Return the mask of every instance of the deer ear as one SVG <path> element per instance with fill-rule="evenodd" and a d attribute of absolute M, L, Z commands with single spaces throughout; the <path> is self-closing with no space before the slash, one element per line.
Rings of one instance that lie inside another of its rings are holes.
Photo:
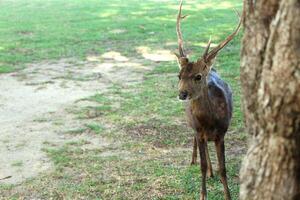
<path fill-rule="evenodd" d="M 213 66 L 214 60 L 215 59 L 210 59 L 210 60 L 203 56 L 203 57 L 197 60 L 197 66 L 201 69 L 207 72 L 208 74 L 209 72 Z"/>
<path fill-rule="evenodd" d="M 175 54 L 177 58 L 177 62 L 180 70 L 182 67 L 183 66 L 187 65 L 189 61 L 188 58 L 184 57 L 181 57 L 179 54 L 175 53 L 173 54 Z"/>
<path fill-rule="evenodd" d="M 215 59 L 213 58 L 209 58 L 211 59 L 207 59 L 203 62 L 205 62 L 205 72 L 206 70 L 208 74 L 209 72 L 213 67 Z"/>

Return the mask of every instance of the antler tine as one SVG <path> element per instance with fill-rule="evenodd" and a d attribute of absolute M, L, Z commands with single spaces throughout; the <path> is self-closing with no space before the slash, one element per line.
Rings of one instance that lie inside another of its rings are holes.
<path fill-rule="evenodd" d="M 183 0 L 181 0 L 179 8 L 179 11 L 177 17 L 176 29 L 178 40 L 178 46 L 180 57 L 185 57 L 184 49 L 183 44 L 183 40 L 181 30 L 180 24 L 180 20 L 186 17 L 186 16 L 181 17 L 182 9 Z"/>
<path fill-rule="evenodd" d="M 208 42 L 207 46 L 203 54 L 204 59 L 207 55 L 208 54 L 211 43 L 211 35 L 210 38 Z"/>
<path fill-rule="evenodd" d="M 213 49 L 207 54 L 206 59 L 209 60 L 214 57 L 215 57 L 218 52 L 230 42 L 239 31 L 242 23 L 243 17 L 240 17 L 239 13 L 236 11 L 240 19 L 238 24 L 236 28 L 226 39 Z"/>

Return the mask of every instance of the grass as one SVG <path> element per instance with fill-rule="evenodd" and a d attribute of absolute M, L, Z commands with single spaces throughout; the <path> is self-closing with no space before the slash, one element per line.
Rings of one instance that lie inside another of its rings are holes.
<path fill-rule="evenodd" d="M 23 163 L 22 161 L 16 161 L 12 163 L 11 166 L 14 167 L 20 167 L 24 164 Z"/>
<path fill-rule="evenodd" d="M 92 123 L 90 124 L 86 124 L 87 129 L 88 128 L 96 134 L 99 134 L 104 131 L 104 127 L 97 123 Z"/>
<path fill-rule="evenodd" d="M 146 59 L 137 51 L 138 47 L 146 47 L 154 51 L 162 49 L 176 50 L 176 35 L 174 29 L 177 1 L 145 1 L 131 0 L 127 1 L 113 0 L 100 2 L 95 0 L 85 1 L 34 0 L 29 2 L 18 0 L 12 1 L 0 1 L 0 73 L 5 73 L 20 69 L 32 62 L 70 57 L 85 59 L 90 55 L 99 54 L 109 51 L 116 51 L 130 59 L 138 59 L 154 69 L 143 74 L 143 80 L 140 84 L 125 86 L 114 84 L 106 92 L 93 95 L 88 100 L 97 103 L 97 106 L 83 108 L 73 113 L 80 119 L 89 121 L 85 126 L 70 130 L 65 130 L 64 134 L 79 135 L 88 131 L 90 135 L 109 138 L 117 145 L 93 149 L 85 148 L 86 141 L 70 142 L 61 147 L 53 147 L 45 143 L 45 151 L 54 164 L 54 170 L 27 181 L 18 186 L 0 185 L 0 193 L 7 199 L 29 198 L 64 199 L 195 199 L 199 197 L 200 171 L 198 166 L 190 166 L 192 132 L 185 122 L 183 105 L 177 101 L 177 78 L 178 68 L 175 61 L 161 62 L 153 62 Z M 236 26 L 237 18 L 232 8 L 241 8 L 241 2 L 237 0 L 208 0 L 193 0 L 185 3 L 183 12 L 189 15 L 182 26 L 187 48 L 191 58 L 195 59 L 200 55 L 206 42 L 211 34 L 214 43 L 224 38 Z M 239 62 L 239 36 L 227 46 L 219 55 L 215 66 L 219 73 L 230 85 L 234 92 L 234 113 L 231 127 L 226 137 L 227 168 L 230 189 L 233 199 L 238 199 L 239 188 L 238 179 L 240 164 L 247 138 L 243 130 L 243 122 L 240 103 Z M 208 180 L 208 198 L 218 200 L 223 198 L 222 187 L 218 176 Z M 214 170 L 217 164 L 213 146 L 209 144 Z M 114 125 L 108 129 L 98 120 Z"/>
<path fill-rule="evenodd" d="M 105 52 L 108 48 L 112 50 L 122 51 L 123 55 L 132 55 L 136 54 L 136 47 L 148 45 L 147 46 L 154 49 L 158 48 L 167 47 L 174 50 L 176 46 L 167 44 L 175 41 L 174 26 L 177 2 L 169 1 L 159 4 L 154 1 L 149 1 L 131 0 L 130 2 L 117 0 L 107 1 L 100 2 L 96 0 L 84 1 L 65 1 L 57 0 L 51 1 L 33 0 L 29 2 L 25 2 L 18 0 L 13 2 L 4 0 L 0 2 L 0 10 L 1 14 L 0 19 L 0 73 L 9 72 L 15 69 L 23 68 L 28 63 L 48 59 L 57 59 L 63 57 L 73 57 L 84 58 L 89 54 L 97 54 Z M 241 7 L 241 2 L 237 0 L 233 0 L 224 2 L 220 0 L 211 1 L 191 1 L 184 9 L 190 16 L 183 25 L 183 29 L 185 33 L 187 41 L 193 41 L 188 43 L 189 49 L 194 50 L 207 41 L 210 35 L 213 35 L 213 41 L 218 41 L 223 35 L 231 30 L 237 19 L 231 8 L 236 7 Z M 125 31 L 120 34 L 116 34 L 118 30 Z M 187 28 L 191 26 L 192 24 L 194 28 Z"/>

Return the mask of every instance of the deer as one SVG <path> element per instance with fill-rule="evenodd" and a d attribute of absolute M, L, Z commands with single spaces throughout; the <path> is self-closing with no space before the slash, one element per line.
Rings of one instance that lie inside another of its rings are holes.
<path fill-rule="evenodd" d="M 229 85 L 223 80 L 221 78 L 213 67 L 214 61 L 219 52 L 230 42 L 239 31 L 242 23 L 242 18 L 241 16 L 237 26 L 234 30 L 226 39 L 210 50 L 211 42 L 211 38 L 210 38 L 202 56 L 198 58 L 195 62 L 189 60 L 184 50 L 183 39 L 181 31 L 181 20 L 187 16 L 182 16 L 182 0 L 181 0 L 177 17 L 176 28 L 178 43 L 178 47 L 179 53 L 175 53 L 180 71 L 178 77 L 179 78 L 178 89 L 179 93 L 178 98 L 183 101 L 185 101 L 185 110 L 189 126 L 193 129 L 195 133 L 193 143 L 192 164 L 196 164 L 197 154 L 197 149 L 198 147 L 200 158 L 200 167 L 202 176 L 201 181 L 200 200 L 206 200 L 207 198 L 206 179 L 213 176 L 212 164 L 210 159 L 207 145 L 208 141 L 213 141 L 215 144 L 221 182 L 224 188 L 224 196 L 226 200 L 231 200 L 230 193 L 227 180 L 225 162 L 225 152 L 224 137 L 229 127 L 232 116 L 233 108 L 232 91 Z"/>

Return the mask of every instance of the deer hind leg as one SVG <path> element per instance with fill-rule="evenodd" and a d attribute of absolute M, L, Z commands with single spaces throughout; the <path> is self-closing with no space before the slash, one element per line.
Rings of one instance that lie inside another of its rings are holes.
<path fill-rule="evenodd" d="M 194 136 L 193 145 L 193 149 L 192 158 L 191 165 L 195 165 L 197 162 L 197 140 L 196 136 Z"/>
<path fill-rule="evenodd" d="M 206 152 L 205 144 L 205 140 L 203 139 L 197 138 L 198 145 L 200 157 L 200 162 L 202 178 L 202 187 L 200 195 L 200 200 L 206 200 L 207 198 L 206 182 L 207 166 L 207 162 L 206 155 L 205 150 Z"/>
<path fill-rule="evenodd" d="M 221 177 L 221 181 L 223 185 L 224 189 L 224 193 L 225 197 L 226 200 L 231 200 L 230 192 L 228 187 L 227 180 L 226 172 L 225 161 L 225 151 L 224 140 L 219 140 L 215 141 L 216 150 L 218 159 L 220 175 Z"/>
<path fill-rule="evenodd" d="M 208 178 L 213 177 L 213 170 L 211 162 L 209 155 L 207 142 L 205 142 L 205 151 L 207 163 L 207 176 Z"/>

